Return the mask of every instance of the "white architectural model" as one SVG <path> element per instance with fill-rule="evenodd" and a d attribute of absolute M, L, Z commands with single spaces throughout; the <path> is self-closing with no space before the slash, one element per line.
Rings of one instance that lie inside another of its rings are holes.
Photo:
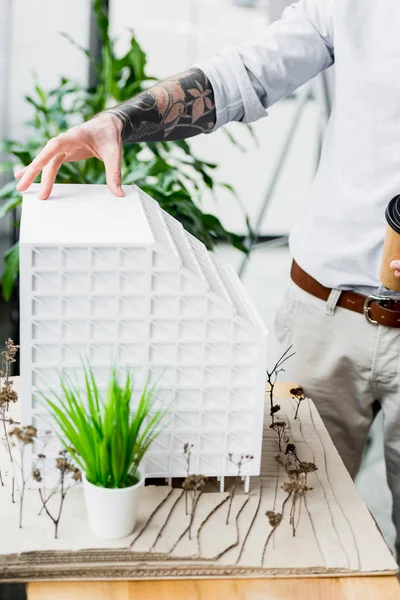
<path fill-rule="evenodd" d="M 59 387 L 60 374 L 66 373 L 80 385 L 83 377 L 82 361 L 86 360 L 92 367 L 101 386 L 106 384 L 113 363 L 122 371 L 133 368 L 138 392 L 150 372 L 151 382 L 160 381 L 157 402 L 170 405 L 168 425 L 147 454 L 145 472 L 147 477 L 178 477 L 186 475 L 183 447 L 186 442 L 194 445 L 190 472 L 221 477 L 235 473 L 227 453 L 254 455 L 254 459 L 242 469 L 247 477 L 259 474 L 261 457 L 267 333 L 235 273 L 212 256 L 202 243 L 186 232 L 176 220 L 160 209 L 159 205 L 137 188 L 125 188 L 125 198 L 115 198 L 101 185 L 56 185 L 50 201 L 39 201 L 35 189 L 24 195 L 20 243 L 21 277 L 21 394 L 23 423 L 33 423 L 41 430 L 48 428 L 48 419 L 39 393 Z"/>

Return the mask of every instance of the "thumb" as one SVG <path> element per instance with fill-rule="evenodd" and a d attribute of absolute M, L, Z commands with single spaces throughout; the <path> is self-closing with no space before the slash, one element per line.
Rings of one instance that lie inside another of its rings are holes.
<path fill-rule="evenodd" d="M 102 150 L 100 156 L 105 165 L 106 177 L 107 185 L 114 196 L 120 197 L 124 196 L 124 192 L 121 186 L 121 148 L 117 145 L 106 145 Z"/>

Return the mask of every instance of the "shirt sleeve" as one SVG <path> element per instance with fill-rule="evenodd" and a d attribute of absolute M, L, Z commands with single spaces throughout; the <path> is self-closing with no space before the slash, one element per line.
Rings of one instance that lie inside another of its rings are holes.
<path fill-rule="evenodd" d="M 274 22 L 263 32 L 237 48 L 229 48 L 208 59 L 194 65 L 203 71 L 209 79 L 213 88 L 217 115 L 216 124 L 213 131 L 231 121 L 252 122 L 267 115 L 266 109 L 333 64 L 334 58 L 332 0 L 303 0 L 287 7 L 279 21 Z"/>

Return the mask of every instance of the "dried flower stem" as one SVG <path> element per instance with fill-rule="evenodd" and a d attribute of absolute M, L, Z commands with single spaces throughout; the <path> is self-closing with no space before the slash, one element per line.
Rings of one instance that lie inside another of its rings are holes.
<path fill-rule="evenodd" d="M 195 514 L 196 507 L 202 490 L 206 483 L 206 477 L 202 475 L 198 475 L 192 474 L 187 477 L 184 481 L 182 486 L 185 492 L 192 491 L 192 503 L 190 519 L 188 528 L 189 534 L 189 539 L 191 539 L 191 530 Z"/>
<path fill-rule="evenodd" d="M 193 491 L 192 498 L 192 506 L 189 524 L 189 539 L 191 539 L 191 534 L 192 526 L 194 519 L 195 511 L 195 507 L 197 503 L 199 494 L 200 493 L 196 490 L 197 491 Z"/>
<path fill-rule="evenodd" d="M 185 457 L 186 463 L 186 476 L 189 477 L 190 473 L 190 466 L 192 450 L 194 446 L 193 444 L 185 443 L 183 452 Z M 184 489 L 185 497 L 185 514 L 188 515 L 188 490 Z"/>
<path fill-rule="evenodd" d="M 282 515 L 284 506 L 289 499 L 292 501 L 289 520 L 292 530 L 293 536 L 295 536 L 300 521 L 302 504 L 303 499 L 306 493 L 312 489 L 308 484 L 307 478 L 309 473 L 315 472 L 317 469 L 316 465 L 312 462 L 301 461 L 298 456 L 295 444 L 289 442 L 284 453 L 277 454 L 275 458 L 278 466 L 277 481 L 276 487 L 278 485 L 279 469 L 279 465 L 283 466 L 290 479 L 282 484 L 282 489 L 288 494 L 282 506 Z M 270 514 L 274 514 L 276 501 L 277 487 L 275 493 L 274 507 Z"/>
<path fill-rule="evenodd" d="M 295 414 L 294 419 L 298 419 L 298 414 L 301 402 L 306 399 L 305 392 L 304 394 L 304 389 L 300 386 L 291 389 L 290 392 L 291 393 L 293 398 L 297 401 L 297 406 Z"/>
<path fill-rule="evenodd" d="M 47 496 L 42 502 L 42 506 L 38 514 L 40 516 L 45 509 L 45 506 L 50 500 L 60 489 L 60 481 L 58 481 L 58 482 Z M 43 475 L 43 480 L 45 480 L 45 478 Z"/>
<path fill-rule="evenodd" d="M 46 498 L 44 497 L 42 489 L 39 488 L 39 493 L 43 506 L 43 508 L 48 516 L 52 521 L 55 528 L 55 532 L 54 536 L 56 540 L 58 537 L 58 528 L 61 516 L 63 506 L 68 489 L 64 489 L 64 480 L 65 476 L 63 472 L 61 475 L 60 490 L 60 502 L 59 507 L 58 514 L 56 518 L 52 515 L 47 507 L 47 503 L 50 498 Z"/>
<path fill-rule="evenodd" d="M 25 445 L 21 447 L 21 481 L 20 502 L 19 523 L 19 527 L 22 528 L 23 510 L 23 506 L 26 486 L 26 482 L 24 464 L 24 459 Z"/>
<path fill-rule="evenodd" d="M 58 469 L 60 478 L 58 484 L 53 489 L 48 496 L 45 496 L 44 490 L 40 487 L 38 491 L 45 512 L 54 524 L 54 538 L 58 539 L 58 529 L 66 496 L 69 490 L 73 485 L 81 480 L 81 473 L 79 469 L 70 462 L 70 453 L 66 450 L 59 451 L 59 456 L 56 460 L 56 468 Z M 60 501 L 58 509 L 56 517 L 51 513 L 47 505 L 51 497 L 53 497 L 59 488 L 60 494 Z M 33 477 L 39 483 L 43 481 L 40 468 L 33 469 Z M 41 454 L 42 467 L 43 467 L 46 456 Z"/>
<path fill-rule="evenodd" d="M 19 466 L 14 460 L 12 465 L 16 465 L 19 469 L 20 475 L 20 486 L 19 491 L 20 499 L 19 522 L 19 527 L 22 528 L 24 499 L 26 487 L 26 484 L 28 480 L 25 473 L 25 451 L 26 447 L 33 444 L 37 436 L 37 429 L 31 425 L 20 427 L 15 427 L 10 431 L 9 436 L 14 440 L 14 444 L 18 447 L 20 456 L 20 462 Z"/>
<path fill-rule="evenodd" d="M 273 507 L 273 511 L 275 511 L 276 507 L 277 498 L 279 481 L 280 469 L 280 463 L 277 461 L 276 460 L 277 470 L 275 486 L 274 497 Z"/>
<path fill-rule="evenodd" d="M 275 532 L 281 523 L 283 519 L 285 507 L 290 498 L 290 494 L 288 494 L 282 504 L 281 513 L 276 513 L 275 510 L 266 512 L 266 516 L 268 517 L 269 522 L 272 527 L 272 529 L 269 534 L 264 545 L 261 564 L 262 565 L 264 564 L 265 554 L 269 543 L 272 537 L 274 544 L 275 548 L 275 535 L 274 537 Z"/>
<path fill-rule="evenodd" d="M 296 531 L 299 523 L 301 512 L 301 503 L 305 494 L 312 489 L 306 484 L 306 474 L 300 470 L 294 476 L 290 474 L 291 479 L 283 484 L 282 489 L 288 493 L 292 500 L 292 504 L 290 514 L 290 518 L 289 522 L 292 527 L 293 538 L 296 534 Z M 297 521 L 296 520 L 296 514 L 297 504 L 299 510 Z"/>
<path fill-rule="evenodd" d="M 229 461 L 237 467 L 237 473 L 235 477 L 234 483 L 231 494 L 230 499 L 226 522 L 227 526 L 229 524 L 229 520 L 232 506 L 237 487 L 239 483 L 241 475 L 241 470 L 243 466 L 255 458 L 251 455 L 241 455 L 239 459 L 235 462 L 232 452 L 228 454 Z"/>
<path fill-rule="evenodd" d="M 288 438 L 286 438 L 286 434 L 287 424 L 285 421 L 279 421 L 271 423 L 270 428 L 271 429 L 277 434 L 278 438 L 276 441 L 278 445 L 279 449 L 279 452 L 283 450 L 282 446 L 283 442 L 288 442 Z"/>
<path fill-rule="evenodd" d="M 294 532 L 294 536 L 296 532 L 299 525 L 301 514 L 301 510 L 304 497 L 302 496 L 300 496 L 299 505 L 298 516 L 297 521 L 295 526 L 293 522 Z"/>
<path fill-rule="evenodd" d="M 6 422 L 12 425 L 13 421 L 7 417 L 10 403 L 15 403 L 19 397 L 13 387 L 13 383 L 10 379 L 11 371 L 11 364 L 17 361 L 15 358 L 20 346 L 15 345 L 13 341 L 9 338 L 5 343 L 5 349 L 1 354 L 0 383 L 0 420 L 2 421 L 4 436 L 11 466 L 12 468 L 13 458 L 10 445 L 9 437 L 6 426 Z M 15 503 L 15 498 L 14 493 L 15 487 L 14 472 L 12 478 L 12 487 L 11 492 L 12 502 Z M 2 486 L 4 486 L 4 482 L 0 470 L 0 481 Z"/>
<path fill-rule="evenodd" d="M 301 515 L 301 508 L 302 504 L 303 494 L 299 493 L 300 492 L 295 492 L 292 496 L 292 505 L 290 515 L 290 523 L 292 526 L 292 532 L 294 538 L 296 533 L 299 523 Z M 296 522 L 296 514 L 297 504 L 298 506 L 298 516 Z"/>

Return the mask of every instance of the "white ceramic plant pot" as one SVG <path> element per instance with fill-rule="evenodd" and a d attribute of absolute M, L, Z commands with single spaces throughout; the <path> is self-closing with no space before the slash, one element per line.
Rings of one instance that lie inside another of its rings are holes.
<path fill-rule="evenodd" d="M 107 539 L 117 539 L 125 537 L 131 534 L 135 527 L 139 500 L 140 490 L 144 482 L 144 476 L 138 472 L 140 479 L 136 484 L 128 488 L 116 489 L 103 488 L 90 483 L 84 474 L 83 481 L 84 495 L 90 529 L 96 536 Z"/>

